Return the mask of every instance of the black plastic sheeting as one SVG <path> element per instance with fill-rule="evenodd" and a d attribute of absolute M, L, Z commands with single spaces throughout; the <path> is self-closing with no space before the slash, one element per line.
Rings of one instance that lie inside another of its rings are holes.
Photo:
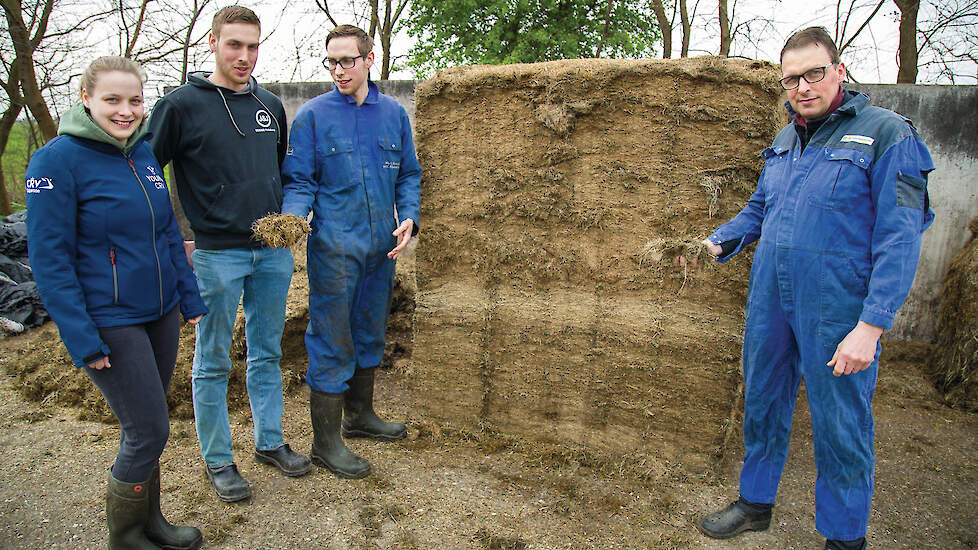
<path fill-rule="evenodd" d="M 0 224 L 0 316 L 30 328 L 39 326 L 50 318 L 41 300 L 34 282 L 27 255 L 28 246 L 26 224 L 26 211 L 20 211 L 4 218 Z"/>

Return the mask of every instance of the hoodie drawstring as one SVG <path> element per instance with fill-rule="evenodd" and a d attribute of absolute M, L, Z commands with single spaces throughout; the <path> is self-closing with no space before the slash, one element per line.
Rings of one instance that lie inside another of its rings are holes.
<path fill-rule="evenodd" d="M 220 88 L 219 87 L 215 87 L 221 98 L 225 106 L 230 119 L 237 132 L 242 136 L 240 137 L 246 137 L 244 133 L 240 130 L 235 121 L 231 112 L 228 104 Z"/>

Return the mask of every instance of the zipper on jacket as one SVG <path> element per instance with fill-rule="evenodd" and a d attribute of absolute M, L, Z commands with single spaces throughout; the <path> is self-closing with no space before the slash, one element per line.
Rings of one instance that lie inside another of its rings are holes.
<path fill-rule="evenodd" d="M 115 248 L 111 246 L 110 251 L 110 259 L 112 272 L 113 284 L 113 303 L 118 303 L 119 297 L 118 276 L 116 263 Z"/>
<path fill-rule="evenodd" d="M 151 217 L 151 240 L 158 271 L 160 313 L 161 317 L 165 313 L 163 310 L 164 306 L 164 302 L 162 282 L 162 271 L 158 253 L 156 246 L 156 235 L 155 216 L 150 198 L 146 189 L 138 175 L 133 162 L 129 156 L 124 154 L 141 189 L 142 190 L 148 204 Z"/>

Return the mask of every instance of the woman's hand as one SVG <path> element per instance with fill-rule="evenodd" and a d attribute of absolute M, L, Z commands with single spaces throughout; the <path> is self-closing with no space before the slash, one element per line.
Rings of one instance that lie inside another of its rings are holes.
<path fill-rule="evenodd" d="M 197 325 L 200 320 L 201 320 L 202 316 L 203 315 L 199 315 L 197 316 L 186 320 L 187 323 L 193 325 Z"/>
<path fill-rule="evenodd" d="M 104 368 L 109 368 L 111 367 L 108 356 L 103 356 L 103 357 L 89 364 L 88 363 L 88 368 L 96 370 L 100 370 Z"/>

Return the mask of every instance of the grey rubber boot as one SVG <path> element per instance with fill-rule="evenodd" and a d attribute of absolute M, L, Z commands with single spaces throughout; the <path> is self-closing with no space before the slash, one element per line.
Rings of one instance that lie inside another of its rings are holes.
<path fill-rule="evenodd" d="M 108 480 L 106 507 L 109 535 L 108 546 L 109 550 L 159 550 L 160 548 L 146 537 L 144 530 L 147 523 L 149 506 L 148 501 L 149 492 L 148 481 L 141 483 L 125 483 L 114 478 L 110 473 Z"/>
<path fill-rule="evenodd" d="M 406 435 L 406 426 L 402 423 L 385 422 L 378 417 L 373 408 L 373 396 L 376 367 L 365 369 L 358 369 L 348 382 L 349 388 L 344 394 L 345 401 L 342 428 L 342 436 L 348 438 L 368 438 L 386 441 L 402 440 Z"/>
<path fill-rule="evenodd" d="M 365 477 L 370 474 L 370 465 L 368 461 L 354 454 L 347 448 L 340 435 L 340 428 L 343 411 L 344 394 L 332 394 L 310 390 L 310 410 L 314 439 L 310 455 L 311 461 L 318 466 L 327 468 L 337 476 L 348 479 L 357 479 Z"/>
<path fill-rule="evenodd" d="M 201 532 L 196 528 L 188 526 L 174 526 L 167 521 L 161 512 L 160 499 L 160 477 L 159 464 L 157 464 L 148 483 L 148 518 L 144 532 L 150 540 L 165 550 L 195 550 L 201 546 L 203 540 Z"/>

